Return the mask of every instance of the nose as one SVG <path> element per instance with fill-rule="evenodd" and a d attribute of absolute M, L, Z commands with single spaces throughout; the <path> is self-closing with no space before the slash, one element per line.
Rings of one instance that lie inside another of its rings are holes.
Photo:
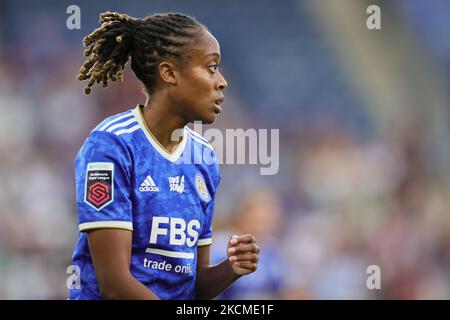
<path fill-rule="evenodd" d="M 219 78 L 217 82 L 217 89 L 220 90 L 224 90 L 228 85 L 227 81 L 226 80 L 222 74 L 220 72 L 219 74 Z"/>

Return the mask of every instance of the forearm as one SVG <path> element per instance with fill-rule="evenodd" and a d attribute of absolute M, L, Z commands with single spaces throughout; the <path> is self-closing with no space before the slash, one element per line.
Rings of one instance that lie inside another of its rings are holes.
<path fill-rule="evenodd" d="M 211 299 L 217 296 L 221 293 L 236 280 L 240 277 L 233 270 L 231 264 L 228 260 L 225 260 L 219 264 L 214 266 L 202 267 L 200 266 L 197 271 L 196 290 L 196 299 Z"/>
<path fill-rule="evenodd" d="M 128 274 L 121 277 L 117 278 L 112 281 L 105 281 L 100 287 L 100 293 L 103 299 L 121 300 L 159 300 L 160 298 L 130 274 Z"/>

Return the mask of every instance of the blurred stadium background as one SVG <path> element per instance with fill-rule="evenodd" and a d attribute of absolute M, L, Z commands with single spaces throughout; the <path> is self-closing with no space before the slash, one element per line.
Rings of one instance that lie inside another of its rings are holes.
<path fill-rule="evenodd" d="M 161 1 L 2 1 L 0 6 L 0 299 L 66 299 L 66 272 L 77 237 L 77 219 L 74 196 L 73 164 L 76 153 L 91 129 L 106 116 L 124 110 L 144 101 L 139 85 L 128 69 L 124 83 L 115 83 L 88 96 L 83 95 L 83 84 L 75 79 L 83 60 L 81 39 L 98 25 L 98 15 L 104 11 L 117 11 L 140 17 L 157 12 L 178 11 L 193 15 L 208 26 L 221 43 L 224 72 L 229 82 L 224 111 L 214 128 L 280 128 L 280 172 L 274 176 L 260 176 L 258 165 L 223 165 L 221 185 L 217 197 L 213 258 L 216 262 L 224 255 L 227 237 L 236 232 L 253 232 L 260 241 L 263 249 L 259 271 L 238 281 L 223 297 L 237 299 L 450 299 L 450 134 L 449 130 L 450 54 L 450 4 L 447 0 L 345 1 L 322 0 L 306 1 Z M 366 8 L 371 4 L 381 5 L 382 30 L 366 29 Z M 68 30 L 66 8 L 73 3 L 81 7 L 81 30 Z M 366 267 L 377 264 L 381 269 L 381 290 L 368 290 Z"/>

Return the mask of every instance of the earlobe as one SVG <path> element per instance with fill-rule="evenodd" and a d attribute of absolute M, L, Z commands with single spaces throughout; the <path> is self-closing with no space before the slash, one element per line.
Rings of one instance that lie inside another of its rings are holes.
<path fill-rule="evenodd" d="M 170 62 L 164 61 L 159 64 L 159 73 L 161 78 L 163 82 L 174 85 L 177 83 L 175 71 L 175 65 Z"/>

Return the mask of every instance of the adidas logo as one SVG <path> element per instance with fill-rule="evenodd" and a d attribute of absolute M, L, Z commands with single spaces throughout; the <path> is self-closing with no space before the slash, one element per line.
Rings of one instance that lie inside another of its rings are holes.
<path fill-rule="evenodd" d="M 149 174 L 144 181 L 142 183 L 139 189 L 139 191 L 144 192 L 159 192 L 160 190 L 156 185 L 151 176 Z"/>

